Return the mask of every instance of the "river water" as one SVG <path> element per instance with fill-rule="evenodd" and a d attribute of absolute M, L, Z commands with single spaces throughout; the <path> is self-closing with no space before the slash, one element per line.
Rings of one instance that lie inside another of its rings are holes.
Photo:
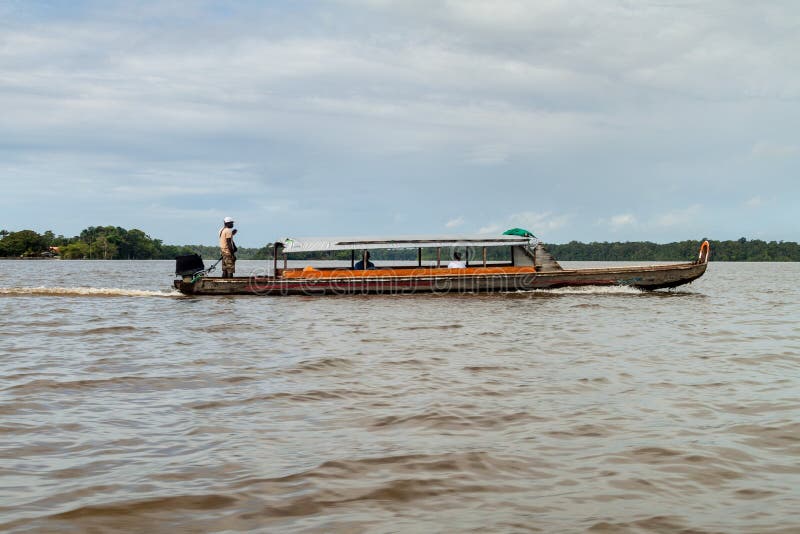
<path fill-rule="evenodd" d="M 81 261 L 0 261 L 0 529 L 15 532 L 467 532 L 800 532 L 800 263 L 712 263 L 703 279 L 677 290 L 644 293 L 629 288 L 556 290 L 494 295 L 284 297 L 183 297 L 170 291 L 173 262 Z M 239 262 L 240 273 L 264 266 L 259 262 Z"/>

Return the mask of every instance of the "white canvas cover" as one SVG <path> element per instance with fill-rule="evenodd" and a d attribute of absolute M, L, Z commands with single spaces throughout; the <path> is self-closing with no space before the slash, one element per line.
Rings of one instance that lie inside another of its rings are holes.
<path fill-rule="evenodd" d="M 534 244 L 538 240 L 524 237 L 503 235 L 503 236 L 474 235 L 472 236 L 401 236 L 388 238 L 376 237 L 309 238 L 286 238 L 278 242 L 283 245 L 283 253 L 292 253 L 318 251 L 381 249 L 433 248 L 442 247 L 462 247 L 466 246 L 475 247 L 522 246 Z"/>

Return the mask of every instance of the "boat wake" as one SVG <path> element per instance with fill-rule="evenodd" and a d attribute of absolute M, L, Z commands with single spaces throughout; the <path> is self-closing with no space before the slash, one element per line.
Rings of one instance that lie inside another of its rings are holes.
<path fill-rule="evenodd" d="M 587 295 L 596 294 L 641 294 L 645 292 L 635 287 L 627 286 L 582 286 L 578 287 L 566 287 L 549 289 L 533 290 L 545 293 L 552 294 Z"/>
<path fill-rule="evenodd" d="M 595 295 L 599 294 L 614 295 L 638 295 L 646 292 L 634 287 L 626 286 L 582 286 L 578 287 L 569 287 L 542 289 L 531 289 L 514 291 L 509 293 L 537 295 Z"/>
<path fill-rule="evenodd" d="M 0 297 L 5 296 L 47 296 L 80 297 L 175 297 L 182 295 L 175 290 L 167 291 L 138 290 L 134 289 L 110 288 L 74 287 L 14 287 L 10 288 L 0 288 Z"/>
<path fill-rule="evenodd" d="M 526 294 L 553 295 L 663 295 L 694 294 L 690 291 L 672 289 L 664 291 L 648 291 L 630 286 L 615 286 L 589 286 L 567 287 L 544 289 L 536 289 L 516 291 L 516 293 Z"/>

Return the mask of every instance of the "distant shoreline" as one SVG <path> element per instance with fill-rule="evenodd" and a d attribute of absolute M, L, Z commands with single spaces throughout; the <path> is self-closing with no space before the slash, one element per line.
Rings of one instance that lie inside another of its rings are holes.
<path fill-rule="evenodd" d="M 111 226 L 86 227 L 78 236 L 65 237 L 48 230 L 43 235 L 31 230 L 9 231 L 0 229 L 0 258 L 8 260 L 31 259 L 64 259 L 143 260 L 147 259 L 172 260 L 178 255 L 197 254 L 212 261 L 219 259 L 219 247 L 211 245 L 168 245 L 140 230 Z M 700 240 L 688 240 L 666 243 L 657 243 L 646 241 L 618 242 L 584 242 L 573 241 L 561 244 L 545 243 L 549 251 L 560 261 L 684 261 L 695 258 L 701 242 L 707 238 L 711 246 L 711 261 L 753 262 L 800 262 L 800 244 L 789 241 L 764 241 L 759 239 L 717 240 L 704 237 Z M 260 248 L 239 247 L 237 254 L 239 260 L 271 260 L 274 248 L 271 242 Z M 316 252 L 293 254 L 292 260 L 350 260 L 349 251 L 340 252 Z M 377 260 L 414 260 L 418 257 L 415 248 L 389 251 L 376 250 L 372 257 Z M 49 257 L 48 254 L 57 254 L 58 258 Z"/>
<path fill-rule="evenodd" d="M 6 256 L 0 256 L 0 260 L 59 260 L 59 257 L 40 257 L 36 256 L 30 257 Z"/>

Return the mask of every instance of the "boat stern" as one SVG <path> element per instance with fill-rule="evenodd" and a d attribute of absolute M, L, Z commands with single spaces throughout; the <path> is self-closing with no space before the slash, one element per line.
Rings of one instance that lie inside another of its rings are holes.
<path fill-rule="evenodd" d="M 183 294 L 189 295 L 194 294 L 195 290 L 196 281 L 193 281 L 193 277 L 183 276 L 184 277 L 174 280 L 174 286 L 177 290 Z"/>

